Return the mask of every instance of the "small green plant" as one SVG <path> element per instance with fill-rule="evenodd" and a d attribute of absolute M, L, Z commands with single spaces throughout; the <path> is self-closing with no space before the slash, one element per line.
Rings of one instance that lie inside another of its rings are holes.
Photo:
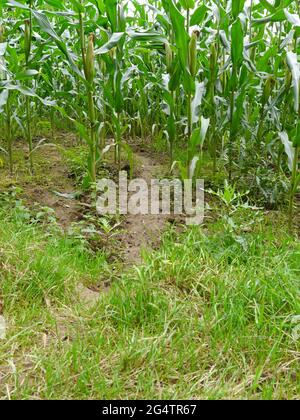
<path fill-rule="evenodd" d="M 216 192 L 212 190 L 208 190 L 208 193 L 213 195 L 219 198 L 224 205 L 229 209 L 236 209 L 239 207 L 244 205 L 245 199 L 249 194 L 250 190 L 244 193 L 237 191 L 236 186 L 229 183 L 228 180 L 225 180 L 224 185 L 224 189 L 220 189 Z"/>

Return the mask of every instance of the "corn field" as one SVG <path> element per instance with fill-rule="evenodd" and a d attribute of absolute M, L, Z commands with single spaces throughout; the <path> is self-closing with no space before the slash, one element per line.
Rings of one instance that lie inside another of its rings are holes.
<path fill-rule="evenodd" d="M 154 136 L 163 138 L 170 157 L 171 167 L 174 162 L 173 149 L 177 144 L 186 152 L 177 163 L 183 177 L 193 177 L 201 171 L 202 150 L 208 151 L 211 161 L 212 175 L 224 167 L 230 181 L 245 175 L 250 169 L 255 168 L 251 181 L 270 176 L 275 184 L 283 173 L 290 181 L 289 194 L 290 220 L 293 212 L 294 198 L 299 184 L 298 153 L 300 138 L 299 71 L 299 3 L 295 1 L 233 1 L 199 2 L 188 1 L 122 2 L 112 1 L 68 2 L 52 1 L 2 2 L 0 39 L 1 43 L 1 151 L 13 174 L 13 154 L 15 138 L 20 134 L 28 142 L 28 168 L 34 172 L 34 150 L 32 140 L 32 130 L 39 118 L 49 114 L 53 132 L 58 118 L 74 125 L 89 150 L 86 182 L 96 182 L 97 167 L 101 161 L 108 136 L 114 136 L 116 161 L 120 162 L 122 153 L 128 153 L 126 138 Z"/>
<path fill-rule="evenodd" d="M 79 189 L 92 201 L 95 186 L 105 167 L 122 170 L 128 161 L 130 174 L 134 173 L 135 145 L 140 144 L 155 151 L 158 160 L 165 156 L 166 171 L 158 176 L 177 177 L 183 180 L 204 178 L 209 195 L 226 207 L 228 231 L 244 252 L 248 249 L 242 236 L 254 226 L 238 229 L 231 219 L 236 210 L 232 211 L 232 202 L 246 203 L 253 211 L 272 212 L 283 217 L 285 229 L 293 237 L 299 231 L 300 147 L 300 0 L 26 0 L 0 0 L 0 176 L 6 176 L 6 185 L 16 186 L 21 175 L 18 168 L 20 159 L 24 162 L 27 182 L 33 187 L 40 169 L 38 156 L 41 151 L 62 147 L 60 132 L 74 134 L 75 141 L 84 151 L 84 160 Z M 277 307 L 277 298 L 272 293 L 272 306 L 292 311 L 284 299 Z M 158 273 L 161 262 L 169 256 L 167 252 L 148 269 Z M 251 391 L 258 392 L 263 368 L 252 375 L 258 377 Z M 268 315 L 255 308 L 256 326 Z M 101 227 L 107 238 L 111 238 L 113 229 L 104 223 Z M 146 320 L 157 310 L 153 299 L 153 308 L 143 314 Z M 177 278 L 176 269 L 166 268 L 170 279 Z M 209 286 L 203 294 L 207 300 L 215 288 Z M 198 286 L 182 286 L 181 290 L 195 291 Z M 114 311 L 120 320 L 125 312 L 118 308 Z M 192 391 L 186 395 L 178 391 L 178 397 L 195 397 Z M 52 177 L 51 171 L 43 173 L 45 177 Z M 111 307 L 119 305 L 112 297 Z M 235 261 L 233 254 L 225 260 Z M 0 241 L 0 269 L 2 251 Z M 226 315 L 217 324 L 225 322 Z"/>

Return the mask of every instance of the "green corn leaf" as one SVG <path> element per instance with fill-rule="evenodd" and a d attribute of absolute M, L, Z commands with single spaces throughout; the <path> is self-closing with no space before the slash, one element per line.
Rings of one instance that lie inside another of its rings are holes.
<path fill-rule="evenodd" d="M 242 24 L 239 18 L 233 24 L 231 30 L 231 55 L 233 66 L 236 68 L 240 67 L 243 61 L 243 46 L 244 38 Z"/>
<path fill-rule="evenodd" d="M 295 155 L 295 148 L 294 150 L 293 144 L 289 139 L 289 137 L 287 133 L 285 132 L 281 132 L 280 131 L 279 136 L 285 149 L 285 152 L 288 158 L 288 166 L 291 172 L 292 172 L 293 168 L 293 164 Z"/>
<path fill-rule="evenodd" d="M 189 151 L 191 155 L 194 155 L 196 150 L 196 147 L 201 144 L 201 128 L 196 128 L 193 132 L 190 139 L 189 144 Z"/>
<path fill-rule="evenodd" d="M 232 134 L 235 135 L 238 133 L 240 126 L 244 110 L 243 106 L 246 92 L 243 89 L 238 96 L 236 100 L 235 107 L 233 115 L 232 128 L 231 126 Z"/>
<path fill-rule="evenodd" d="M 75 13 L 83 13 L 85 12 L 85 8 L 84 7 L 79 1 L 75 0 L 70 0 L 71 3 L 73 7 L 73 10 L 77 12 Z"/>
<path fill-rule="evenodd" d="M 246 0 L 232 0 L 232 14 L 235 20 L 242 11 L 244 7 L 245 1 Z"/>
<path fill-rule="evenodd" d="M 111 37 L 108 42 L 104 44 L 101 48 L 95 50 L 95 56 L 105 54 L 118 45 L 121 40 L 123 40 L 123 39 L 125 35 L 122 31 L 121 33 L 114 33 Z"/>
<path fill-rule="evenodd" d="M 202 5 L 196 9 L 191 18 L 190 23 L 191 26 L 198 25 L 200 25 L 203 21 L 209 9 L 208 8 L 204 3 L 203 5 Z"/>
<path fill-rule="evenodd" d="M 14 0 L 10 0 L 6 2 L 7 7 L 8 6 L 12 6 L 20 9 L 26 10 L 30 10 L 30 7 L 25 4 L 23 4 Z"/>
<path fill-rule="evenodd" d="M 117 11 L 118 1 L 116 0 L 105 0 L 105 4 L 108 18 L 111 25 L 111 28 L 113 33 L 118 32 L 118 28 L 117 19 L 118 21 L 117 15 Z"/>
<path fill-rule="evenodd" d="M 165 9 L 166 13 L 170 14 L 170 18 L 172 23 L 177 49 L 178 47 L 178 53 L 180 60 L 183 69 L 187 69 L 188 63 L 188 51 L 189 37 L 186 31 L 185 24 L 185 19 L 183 15 L 182 15 L 174 4 L 172 0 L 166 1 L 168 0 L 163 0 L 162 2 Z"/>
<path fill-rule="evenodd" d="M 79 69 L 76 65 L 66 45 L 61 39 L 52 27 L 47 17 L 43 13 L 39 12 L 33 10 L 32 12 L 36 20 L 42 31 L 43 31 L 49 35 L 55 42 L 57 46 L 63 54 L 64 54 L 72 69 L 79 77 L 83 79 L 83 75 Z"/>
<path fill-rule="evenodd" d="M 253 24 L 259 25 L 261 24 L 265 24 L 271 22 L 283 22 L 287 20 L 284 9 L 280 9 L 275 13 L 271 15 L 267 16 L 263 18 L 257 19 L 253 19 Z"/>
<path fill-rule="evenodd" d="M 9 93 L 10 92 L 6 89 L 5 89 L 1 92 L 0 93 L 0 111 L 2 112 L 4 107 L 6 104 L 8 99 Z"/>
<path fill-rule="evenodd" d="M 181 5 L 185 10 L 194 9 L 195 5 L 195 0 L 179 0 Z"/>
<path fill-rule="evenodd" d="M 18 80 L 22 80 L 26 79 L 31 78 L 39 74 L 40 73 L 36 70 L 30 70 L 30 69 L 23 72 L 18 73 L 15 75 L 15 79 Z"/>
<path fill-rule="evenodd" d="M 57 10 L 58 10 L 62 9 L 61 10 L 65 9 L 65 6 L 63 1 L 61 0 L 45 0 L 45 3 L 49 4 L 52 7 Z"/>
<path fill-rule="evenodd" d="M 174 91 L 180 86 L 180 82 L 182 74 L 182 68 L 178 59 L 174 66 L 174 70 L 170 78 L 169 85 L 169 89 L 170 91 Z"/>
<path fill-rule="evenodd" d="M 287 55 L 287 63 L 292 75 L 293 81 L 294 102 L 294 108 L 296 113 L 298 112 L 299 108 L 299 100 L 300 80 L 300 66 L 298 62 L 298 59 L 297 54 L 290 52 Z"/>
<path fill-rule="evenodd" d="M 55 106 L 56 104 L 56 102 L 41 98 L 41 97 L 36 94 L 33 90 L 23 86 L 10 84 L 6 84 L 8 85 L 5 85 L 5 89 L 12 91 L 17 91 L 24 95 L 25 96 L 37 98 L 43 105 L 48 106 Z"/>
<path fill-rule="evenodd" d="M 129 28 L 127 31 L 127 35 L 132 39 L 141 42 L 161 43 L 164 44 L 168 41 L 166 36 L 158 32 L 150 31 L 146 31 L 142 32 L 133 30 L 134 29 Z"/>
<path fill-rule="evenodd" d="M 297 124 L 296 133 L 293 143 L 293 146 L 298 148 L 300 148 L 300 119 Z"/>
<path fill-rule="evenodd" d="M 196 85 L 195 94 L 194 98 L 192 102 L 192 123 L 194 124 L 198 122 L 199 121 L 200 109 L 200 108 L 204 94 L 205 94 L 205 87 L 204 83 L 198 83 L 197 81 Z"/>
<path fill-rule="evenodd" d="M 260 0 L 260 2 L 264 7 L 267 10 L 271 13 L 273 14 L 276 13 L 276 8 L 266 0 Z"/>

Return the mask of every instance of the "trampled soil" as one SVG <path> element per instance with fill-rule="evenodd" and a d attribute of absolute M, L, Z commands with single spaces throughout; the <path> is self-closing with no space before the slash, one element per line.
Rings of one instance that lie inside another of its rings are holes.
<path fill-rule="evenodd" d="M 120 238 L 120 243 L 123 244 L 122 248 L 124 249 L 123 253 L 126 264 L 132 264 L 141 262 L 141 254 L 142 250 L 151 249 L 155 249 L 159 246 L 162 234 L 165 230 L 168 223 L 168 216 L 160 215 L 126 215 L 124 223 L 124 231 Z M 162 164 L 158 163 L 145 152 L 136 152 L 136 157 L 138 165 L 137 176 L 147 182 L 149 189 L 151 182 L 151 180 L 154 179 L 164 172 L 165 169 Z"/>
<path fill-rule="evenodd" d="M 62 148 L 68 149 L 74 147 L 75 135 L 60 132 L 57 136 L 57 146 L 47 141 L 35 153 L 36 171 L 33 177 L 29 177 L 26 165 L 17 165 L 14 176 L 10 178 L 6 170 L 6 187 L 18 185 L 22 191 L 21 195 L 24 202 L 30 208 L 40 207 L 53 209 L 58 225 L 66 232 L 72 224 L 81 220 L 84 214 L 88 212 L 84 197 L 77 199 L 76 193 L 80 188 L 71 177 L 69 169 L 62 153 Z M 169 223 L 171 217 L 160 215 L 126 215 L 122 220 L 120 232 L 117 236 L 118 252 L 126 266 L 140 263 L 142 259 L 141 254 L 144 249 L 150 250 L 159 247 L 162 235 Z M 139 145 L 132 145 L 134 152 L 135 167 L 134 176 L 145 180 L 150 187 L 151 179 L 159 177 L 167 172 L 167 166 L 163 157 L 156 155 Z M 24 153 L 24 146 L 23 142 L 14 146 Z M 95 214 L 94 208 L 89 209 Z"/>

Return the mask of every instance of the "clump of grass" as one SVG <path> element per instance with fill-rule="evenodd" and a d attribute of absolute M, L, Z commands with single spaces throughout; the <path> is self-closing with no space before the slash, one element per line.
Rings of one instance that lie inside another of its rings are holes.
<path fill-rule="evenodd" d="M 71 302 L 75 284 L 97 277 L 106 264 L 105 255 L 99 251 L 96 256 L 81 242 L 72 237 L 67 236 L 54 226 L 50 225 L 46 234 L 43 228 L 36 224 L 36 220 L 21 202 L 17 201 L 14 209 L 9 218 L 5 214 L 6 206 L 0 214 L 5 222 L 0 228 L 1 235 L 0 243 L 1 250 L 0 261 L 2 268 L 0 276 L 2 292 L 5 300 L 5 305 L 8 310 L 18 305 L 18 309 L 32 305 L 43 307 L 46 297 L 63 302 Z"/>
<path fill-rule="evenodd" d="M 171 230 L 165 237 L 161 250 L 147 256 L 143 266 L 124 274 L 121 279 L 113 284 L 108 294 L 102 294 L 98 304 L 89 309 L 80 300 L 76 303 L 72 297 L 76 282 L 81 282 L 88 273 L 94 280 L 105 267 L 103 257 L 91 255 L 69 238 L 46 237 L 36 228 L 10 221 L 0 237 L 1 263 L 5 270 L 1 271 L 2 291 L 6 304 L 5 317 L 15 319 L 8 338 L 10 345 L 3 343 L 1 353 L 2 366 L 7 367 L 11 356 L 11 345 L 18 346 L 22 352 L 16 360 L 16 373 L 23 387 L 16 386 L 15 374 L 7 373 L 6 380 L 11 398 L 28 398 L 34 395 L 40 398 L 172 398 L 221 398 L 295 399 L 299 394 L 299 373 L 298 364 L 299 344 L 297 332 L 300 307 L 298 297 L 300 244 L 287 234 L 274 234 L 272 221 L 261 215 L 251 229 L 242 233 L 247 244 L 246 248 L 228 231 L 224 232 L 222 220 L 210 226 L 210 232 L 205 234 L 198 228 L 186 230 L 179 239 Z M 56 304 L 50 309 L 43 304 L 43 296 L 49 296 Z M 251 211 L 242 215 L 237 212 L 234 217 L 243 218 L 248 226 Z M 25 351 L 31 363 L 24 368 Z M 34 347 L 28 346 L 31 340 L 35 343 Z"/>

